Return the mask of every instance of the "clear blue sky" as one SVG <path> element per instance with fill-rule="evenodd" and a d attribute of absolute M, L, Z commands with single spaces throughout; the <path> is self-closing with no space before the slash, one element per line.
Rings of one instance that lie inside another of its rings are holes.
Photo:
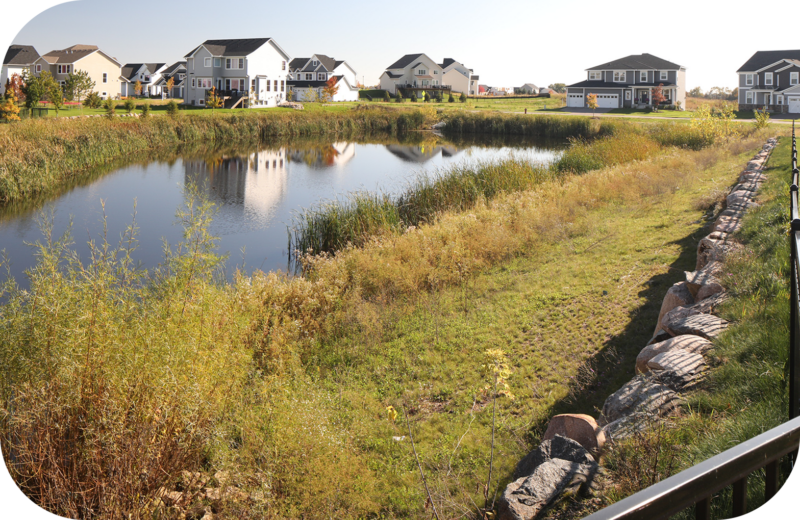
<path fill-rule="evenodd" d="M 174 62 L 207 38 L 273 37 L 293 58 L 319 53 L 348 61 L 368 85 L 376 84 L 384 68 L 406 53 L 424 52 L 437 62 L 448 56 L 463 62 L 481 76 L 481 83 L 500 87 L 519 86 L 529 81 L 541 86 L 556 82 L 572 83 L 584 79 L 584 69 L 623 56 L 648 52 L 687 67 L 687 87 L 736 86 L 736 70 L 757 50 L 798 48 L 800 42 L 787 27 L 777 31 L 747 15 L 732 2 L 658 2 L 621 0 L 610 4 L 581 0 L 544 1 L 528 0 L 440 2 L 432 4 L 389 1 L 384 3 L 351 1 L 332 9 L 333 2 L 317 0 L 279 1 L 236 0 L 222 3 L 218 0 L 121 2 L 117 3 L 89 0 L 57 4 L 55 0 L 31 0 L 16 3 L 3 16 L 6 27 L 0 34 L 0 44 L 33 44 L 41 54 L 78 43 L 95 44 L 122 62 Z M 769 5 L 771 13 L 797 13 L 796 3 L 780 0 Z M 766 17 L 780 26 L 780 14 Z M 751 7 L 753 18 L 763 9 Z"/>

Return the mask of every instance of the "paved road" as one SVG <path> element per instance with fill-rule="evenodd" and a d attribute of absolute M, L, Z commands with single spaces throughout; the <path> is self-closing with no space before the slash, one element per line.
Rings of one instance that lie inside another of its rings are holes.
<path fill-rule="evenodd" d="M 599 117 L 631 118 L 646 119 L 671 120 L 690 120 L 690 118 L 683 118 L 664 116 L 647 116 L 632 114 L 613 114 L 609 113 L 612 109 L 604 108 L 606 109 L 597 108 L 595 115 Z M 579 115 L 583 116 L 592 114 L 592 110 L 587 108 L 565 108 L 555 111 L 548 111 L 544 113 L 549 114 L 574 115 Z M 771 115 L 770 123 L 791 124 L 795 118 L 787 115 L 781 115 L 777 116 Z M 735 119 L 736 122 L 754 123 L 755 119 Z M 541 111 L 536 112 L 529 112 L 529 114 L 543 113 Z M 800 120 L 800 113 L 795 117 Z"/>

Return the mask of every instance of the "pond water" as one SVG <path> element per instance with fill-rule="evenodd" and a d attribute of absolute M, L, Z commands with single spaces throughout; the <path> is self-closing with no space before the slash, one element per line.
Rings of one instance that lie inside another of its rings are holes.
<path fill-rule="evenodd" d="M 163 243 L 176 244 L 182 239 L 182 227 L 176 223 L 175 213 L 185 202 L 185 185 L 195 184 L 215 203 L 217 211 L 210 230 L 218 238 L 219 251 L 230 253 L 225 270 L 229 277 L 237 267 L 247 270 L 286 270 L 288 263 L 288 228 L 294 215 L 305 208 L 361 190 L 399 194 L 416 175 L 461 163 L 498 160 L 514 156 L 538 162 L 551 162 L 565 144 L 531 139 L 468 141 L 456 141 L 428 134 L 413 137 L 415 142 L 386 140 L 380 142 L 352 141 L 327 142 L 299 140 L 284 143 L 237 145 L 204 149 L 197 146 L 153 153 L 147 158 L 129 158 L 106 168 L 84 184 L 68 188 L 58 196 L 22 207 L 0 208 L 0 250 L 5 250 L 12 274 L 22 286 L 27 285 L 24 272 L 36 263 L 35 249 L 28 244 L 45 240 L 41 230 L 41 221 L 52 221 L 53 237 L 60 237 L 71 226 L 72 246 L 82 259 L 88 258 L 88 240 L 102 241 L 105 214 L 108 241 L 114 246 L 127 227 L 135 220 L 139 245 L 133 256 L 147 268 L 157 266 L 163 259 Z"/>

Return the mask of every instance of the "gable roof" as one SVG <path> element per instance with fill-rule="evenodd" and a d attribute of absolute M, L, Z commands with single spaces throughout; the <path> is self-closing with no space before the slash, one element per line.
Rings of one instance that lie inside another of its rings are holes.
<path fill-rule="evenodd" d="M 66 64 L 73 63 L 99 50 L 97 46 L 91 45 L 74 45 L 65 49 L 50 51 L 41 57 L 50 64 Z"/>
<path fill-rule="evenodd" d="M 294 69 L 299 68 L 305 65 L 310 59 L 311 58 L 293 58 L 289 63 L 289 67 L 290 69 Z"/>
<path fill-rule="evenodd" d="M 522 88 L 529 87 L 529 88 L 538 89 L 538 88 L 535 84 L 531 83 L 525 83 Z"/>
<path fill-rule="evenodd" d="M 418 53 L 414 54 L 409 54 L 405 55 L 387 68 L 388 69 L 400 69 L 404 68 L 411 63 L 416 60 L 420 57 L 424 55 L 423 53 Z"/>
<path fill-rule="evenodd" d="M 141 68 L 142 66 L 146 66 L 148 70 L 151 74 L 155 74 L 158 70 L 165 66 L 165 63 L 130 63 L 122 66 L 121 71 L 121 76 L 128 80 L 132 80 L 136 74 Z"/>
<path fill-rule="evenodd" d="M 768 66 L 785 59 L 792 60 L 800 60 L 800 50 L 778 50 L 774 51 L 758 51 L 745 62 L 736 72 L 752 72 Z"/>
<path fill-rule="evenodd" d="M 441 64 L 440 65 L 441 68 L 444 69 L 457 61 L 451 58 L 445 58 Z"/>
<path fill-rule="evenodd" d="M 40 56 L 33 46 L 27 45 L 11 45 L 8 49 L 3 62 L 4 65 L 29 65 L 36 61 Z"/>
<path fill-rule="evenodd" d="M 162 73 L 163 76 L 166 76 L 174 74 L 181 68 L 186 69 L 186 61 L 180 61 L 171 65 L 165 69 Z"/>
<path fill-rule="evenodd" d="M 681 66 L 650 54 L 645 53 L 640 55 L 632 55 L 599 65 L 585 70 L 637 70 L 658 69 L 662 70 L 667 69 L 680 69 Z"/>
<path fill-rule="evenodd" d="M 189 57 L 195 53 L 200 47 L 204 47 L 214 56 L 220 57 L 227 56 L 245 56 L 250 54 L 258 49 L 271 40 L 271 38 L 254 38 L 250 39 L 229 39 L 207 40 L 201 45 L 196 47 L 184 56 Z"/>

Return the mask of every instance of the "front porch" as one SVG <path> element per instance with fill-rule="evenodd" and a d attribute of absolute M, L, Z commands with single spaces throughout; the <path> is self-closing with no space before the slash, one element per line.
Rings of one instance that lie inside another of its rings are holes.
<path fill-rule="evenodd" d="M 396 91 L 402 91 L 403 96 L 409 97 L 413 91 L 415 97 L 421 97 L 421 93 L 427 92 L 448 91 L 452 90 L 452 85 L 433 85 L 425 83 L 419 83 L 415 82 L 414 84 L 395 84 Z"/>
<path fill-rule="evenodd" d="M 632 86 L 630 90 L 626 92 L 626 105 L 629 101 L 631 107 L 641 109 L 654 107 L 653 97 L 653 93 L 657 90 L 658 86 L 645 86 L 647 87 Z M 677 98 L 677 87 L 661 87 L 662 94 L 665 99 L 659 104 L 663 105 L 674 105 Z M 629 94 L 633 100 L 627 99 Z"/>

